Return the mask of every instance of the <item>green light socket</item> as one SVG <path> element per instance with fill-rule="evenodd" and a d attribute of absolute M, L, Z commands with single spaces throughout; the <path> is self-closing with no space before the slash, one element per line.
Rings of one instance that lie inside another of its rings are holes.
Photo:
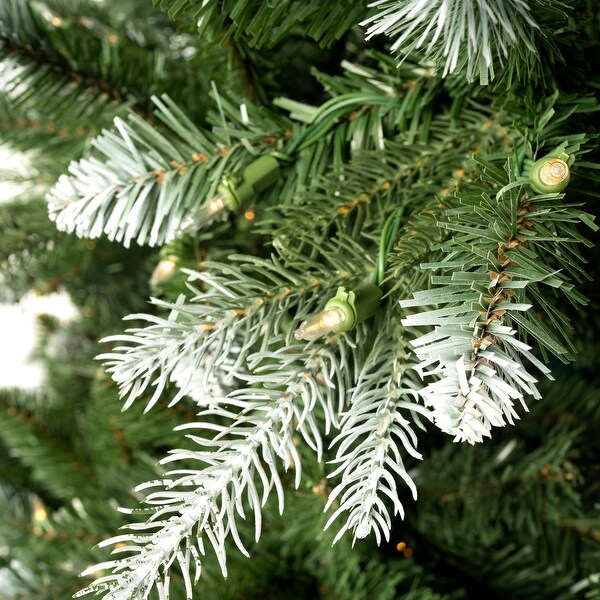
<path fill-rule="evenodd" d="M 342 310 L 346 317 L 345 321 L 333 330 L 337 332 L 342 332 L 350 330 L 358 323 L 371 317 L 376 311 L 379 306 L 383 292 L 379 286 L 372 284 L 367 284 L 356 289 L 348 291 L 343 287 L 338 288 L 337 292 L 335 297 L 329 300 L 325 306 L 325 310 L 337 308 Z"/>
<path fill-rule="evenodd" d="M 240 176 L 225 175 L 217 190 L 221 194 L 226 198 L 230 209 L 235 211 L 239 209 L 254 198 L 258 194 L 274 184 L 277 180 L 279 176 L 279 163 L 276 158 L 271 155 L 264 155 L 252 162 L 245 168 Z"/>
<path fill-rule="evenodd" d="M 560 192 L 566 188 L 570 179 L 570 168 L 575 160 L 575 157 L 566 153 L 564 147 L 558 147 L 550 153 L 534 162 L 529 159 L 525 164 L 528 171 L 531 185 L 534 190 L 541 194 L 556 193 Z"/>

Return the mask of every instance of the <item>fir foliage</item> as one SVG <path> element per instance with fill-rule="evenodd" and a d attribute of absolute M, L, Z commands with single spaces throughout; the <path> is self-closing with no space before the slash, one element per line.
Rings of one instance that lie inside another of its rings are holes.
<path fill-rule="evenodd" d="M 222 2 L 218 0 L 153 0 L 154 4 L 166 10 L 171 17 L 175 18 L 187 11 L 197 24 L 199 34 L 217 40 L 226 32 L 226 36 L 232 36 L 236 39 L 244 38 L 251 46 L 260 47 L 264 46 L 271 47 L 282 41 L 290 34 L 309 36 L 325 46 L 330 45 L 360 20 L 365 11 L 365 7 L 350 0 L 344 0 L 334 5 L 327 5 L 315 0 L 300 3 L 289 0 L 270 5 L 256 0 L 247 1 L 229 0 Z"/>
<path fill-rule="evenodd" d="M 598 42 L 598 9 L 592 2 L 386 0 L 369 5 L 352 2 L 137 1 L 9 0 L 0 7 L 0 139 L 8 150 L 29 152 L 26 171 L 3 169 L 3 179 L 27 186 L 20 200 L 0 205 L 0 258 L 3 299 L 17 300 L 28 292 L 68 291 L 80 314 L 70 325 L 44 316 L 36 355 L 48 366 L 44 392 L 0 391 L 0 589 L 10 599 L 92 596 L 109 600 L 299 597 L 452 600 L 487 597 L 568 599 L 600 597 L 597 363 L 597 251 L 593 246 L 598 178 L 598 80 L 591 55 Z M 306 343 L 294 335 L 301 323 L 320 313 L 341 287 L 354 291 L 367 282 L 381 287 L 384 296 L 372 318 Z M 181 225 L 219 199 L 264 154 L 278 161 L 279 179 L 239 208 L 199 222 L 199 230 L 185 233 Z M 560 147 L 570 158 L 570 184 L 560 193 L 536 193 L 529 176 L 531 163 Z"/>
<path fill-rule="evenodd" d="M 526 2 L 522 0 L 435 0 L 431 2 L 423 0 L 379 0 L 370 4 L 375 13 L 362 23 L 368 26 L 367 37 L 383 33 L 393 38 L 391 50 L 402 55 L 419 54 L 436 68 L 440 69 L 443 77 L 463 70 L 468 81 L 479 79 L 483 85 L 494 79 L 495 69 L 526 70 L 530 79 L 540 67 L 538 46 L 562 27 L 570 28 L 569 15 L 571 6 L 556 0 Z"/>

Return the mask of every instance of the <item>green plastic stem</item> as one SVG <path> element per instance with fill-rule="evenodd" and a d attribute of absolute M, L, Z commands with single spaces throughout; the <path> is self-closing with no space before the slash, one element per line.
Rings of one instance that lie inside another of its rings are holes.
<path fill-rule="evenodd" d="M 379 286 L 372 284 L 367 284 L 350 291 L 346 291 L 345 287 L 339 287 L 335 297 L 329 300 L 325 306 L 325 310 L 337 308 L 341 309 L 346 316 L 346 320 L 340 325 L 333 330 L 337 332 L 342 332 L 350 330 L 358 323 L 367 319 L 373 315 L 379 307 L 382 295 L 382 291 Z"/>
<path fill-rule="evenodd" d="M 225 176 L 222 183 L 218 187 L 218 192 L 225 196 L 231 210 L 237 210 L 253 199 L 258 194 L 273 185 L 277 180 L 279 176 L 279 162 L 273 155 L 264 155 L 254 161 L 247 166 L 239 177 L 229 176 Z"/>

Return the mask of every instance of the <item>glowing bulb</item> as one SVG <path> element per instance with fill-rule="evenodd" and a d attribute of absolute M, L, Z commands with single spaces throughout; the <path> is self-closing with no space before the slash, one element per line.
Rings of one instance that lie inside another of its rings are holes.
<path fill-rule="evenodd" d="M 152 274 L 150 281 L 151 285 L 155 287 L 168 280 L 172 276 L 176 269 L 177 265 L 174 257 L 170 257 L 160 261 L 157 265 Z"/>
<path fill-rule="evenodd" d="M 219 214 L 226 208 L 228 204 L 227 199 L 224 195 L 219 193 L 212 198 L 209 202 L 202 207 L 205 211 L 207 217 L 211 218 Z"/>
<path fill-rule="evenodd" d="M 184 218 L 179 228 L 179 233 L 185 234 L 195 232 L 204 224 L 212 220 L 228 208 L 229 203 L 227 197 L 221 193 L 217 193 L 212 199 L 201 206 L 198 210 Z"/>
<path fill-rule="evenodd" d="M 33 515 L 33 520 L 37 522 L 45 521 L 47 518 L 47 512 L 43 504 L 38 500 L 35 504 Z"/>
<path fill-rule="evenodd" d="M 313 317 L 303 322 L 294 334 L 295 338 L 299 340 L 303 339 L 307 341 L 311 341 L 328 334 L 341 325 L 347 320 L 347 316 L 343 309 L 337 307 L 322 311 Z"/>

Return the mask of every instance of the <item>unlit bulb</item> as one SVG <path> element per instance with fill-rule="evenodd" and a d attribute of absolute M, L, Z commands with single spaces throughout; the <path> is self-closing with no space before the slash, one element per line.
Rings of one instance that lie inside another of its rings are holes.
<path fill-rule="evenodd" d="M 566 162 L 558 158 L 550 160 L 542 166 L 539 173 L 539 177 L 543 184 L 551 186 L 560 184 L 569 177 L 569 168 Z"/>
<path fill-rule="evenodd" d="M 179 228 L 179 232 L 183 234 L 192 233 L 200 229 L 202 225 L 212 220 L 224 211 L 228 206 L 228 200 L 226 196 L 221 193 L 217 193 L 212 199 L 201 206 L 198 210 L 184 218 Z"/>
<path fill-rule="evenodd" d="M 303 322 L 294 334 L 295 338 L 299 340 L 303 339 L 307 341 L 311 341 L 317 339 L 330 333 L 346 321 L 347 316 L 343 309 L 339 308 L 331 308 L 323 311 Z"/>

